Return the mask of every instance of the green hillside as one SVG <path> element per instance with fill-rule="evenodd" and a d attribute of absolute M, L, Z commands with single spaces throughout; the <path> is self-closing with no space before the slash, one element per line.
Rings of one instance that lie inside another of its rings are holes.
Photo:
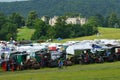
<path fill-rule="evenodd" d="M 85 40 L 98 39 L 120 39 L 120 29 L 112 28 L 107 28 L 99 27 L 98 29 L 100 33 L 100 35 L 99 36 L 95 35 L 82 37 L 70 39 L 64 39 L 61 41 L 54 41 L 57 42 L 65 42 L 71 40 Z M 17 40 L 25 39 L 26 40 L 30 40 L 32 35 L 33 34 L 35 30 L 33 29 L 29 29 L 25 27 L 24 28 L 18 29 L 18 35 Z"/>
<path fill-rule="evenodd" d="M 82 37 L 70 39 L 64 39 L 61 41 L 55 41 L 58 42 L 64 42 L 72 40 L 87 40 L 100 39 L 120 39 L 120 29 L 112 28 L 107 28 L 99 27 L 98 29 L 100 33 L 100 35 L 99 36 L 95 35 Z"/>
<path fill-rule="evenodd" d="M 61 41 L 54 41 L 57 42 L 64 42 L 74 40 L 72 41 L 79 40 L 88 40 L 101 39 L 120 39 L 120 29 L 110 28 L 105 28 L 99 27 L 98 29 L 100 33 L 99 37 L 98 35 L 96 35 L 88 36 L 76 38 L 70 39 L 64 39 Z"/>
<path fill-rule="evenodd" d="M 31 38 L 31 37 L 35 30 L 34 29 L 30 29 L 26 27 L 22 27 L 24 28 L 18 29 L 17 40 L 23 40 L 21 39 L 30 40 Z"/>
<path fill-rule="evenodd" d="M 97 13 L 104 15 L 102 16 L 106 16 L 108 15 L 112 12 L 114 12 L 118 13 L 119 16 L 120 10 L 120 4 L 119 6 L 120 0 L 30 0 L 28 1 L 18 2 L 4 3 L 0 3 L 0 11 L 4 12 L 4 13 L 9 15 L 10 14 L 14 12 L 17 12 L 25 16 L 27 16 L 29 12 L 30 11 L 34 10 L 37 11 L 39 16 L 47 15 L 50 16 L 59 15 L 63 15 L 64 13 L 73 12 L 77 13 L 81 13 L 83 16 L 88 17 L 92 15 L 95 15 Z"/>
<path fill-rule="evenodd" d="M 109 63 L 97 64 L 81 65 L 76 65 L 61 69 L 55 68 L 42 68 L 38 70 L 26 70 L 22 71 L 8 72 L 4 72 L 0 71 L 0 80 L 120 80 L 120 62 L 115 62 L 113 63 Z"/>

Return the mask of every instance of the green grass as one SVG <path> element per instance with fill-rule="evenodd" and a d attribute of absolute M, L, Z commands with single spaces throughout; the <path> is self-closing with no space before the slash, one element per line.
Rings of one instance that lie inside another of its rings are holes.
<path fill-rule="evenodd" d="M 76 65 L 65 68 L 60 70 L 57 68 L 47 68 L 36 70 L 27 70 L 23 71 L 9 72 L 0 72 L 0 80 L 120 80 L 120 62 L 113 62 L 115 63 L 111 63 L 97 64 L 81 65 Z"/>
<path fill-rule="evenodd" d="M 96 35 L 82 37 L 74 38 L 65 39 L 61 41 L 54 41 L 57 42 L 64 42 L 72 40 L 87 40 L 100 39 L 120 39 L 120 29 L 112 28 L 107 28 L 99 27 L 98 29 L 101 34 L 98 38 Z M 18 33 L 17 40 L 23 40 L 21 39 L 30 40 L 31 38 L 31 37 L 35 30 L 33 29 L 29 29 L 26 27 L 22 27 L 24 28 L 18 29 Z"/>
<path fill-rule="evenodd" d="M 31 38 L 31 37 L 35 30 L 34 29 L 30 29 L 26 27 L 22 27 L 24 28 L 18 29 L 17 40 L 23 40 L 21 39 L 30 40 Z"/>
<path fill-rule="evenodd" d="M 107 28 L 99 27 L 98 29 L 101 34 L 100 36 L 95 35 L 82 37 L 74 38 L 68 39 L 64 39 L 61 41 L 54 41 L 57 42 L 64 42 L 74 40 L 88 40 L 101 39 L 120 39 L 120 29 L 112 28 Z"/>

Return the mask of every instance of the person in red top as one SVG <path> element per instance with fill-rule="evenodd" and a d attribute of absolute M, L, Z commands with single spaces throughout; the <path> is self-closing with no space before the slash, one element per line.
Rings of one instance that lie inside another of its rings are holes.
<path fill-rule="evenodd" d="M 14 64 L 12 59 L 10 59 L 10 65 L 11 71 L 14 71 Z"/>
<path fill-rule="evenodd" d="M 2 62 L 2 67 L 3 71 L 7 71 L 7 64 L 4 60 L 4 62 Z"/>

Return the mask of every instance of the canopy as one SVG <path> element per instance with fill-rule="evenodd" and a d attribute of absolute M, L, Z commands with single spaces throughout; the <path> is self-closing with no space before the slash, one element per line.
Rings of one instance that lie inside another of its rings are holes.
<path fill-rule="evenodd" d="M 91 43 L 80 43 L 78 44 L 77 44 L 70 46 L 66 49 L 67 54 L 73 54 L 74 55 L 75 54 L 75 50 L 81 50 L 92 49 L 92 47 Z"/>

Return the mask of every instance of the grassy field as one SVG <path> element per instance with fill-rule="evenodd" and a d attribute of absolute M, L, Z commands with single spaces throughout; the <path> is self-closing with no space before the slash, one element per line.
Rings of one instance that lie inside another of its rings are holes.
<path fill-rule="evenodd" d="M 120 39 L 120 29 L 112 28 L 107 28 L 99 27 L 98 29 L 100 33 L 100 35 L 99 36 L 95 35 L 89 36 L 81 37 L 70 39 L 64 39 L 61 41 L 54 41 L 57 42 L 64 42 L 74 40 L 72 41 L 77 40 L 88 40 L 101 39 Z"/>
<path fill-rule="evenodd" d="M 120 62 L 115 62 L 113 63 L 109 63 L 97 64 L 81 65 L 76 65 L 68 67 L 63 69 L 53 68 L 47 68 L 36 70 L 27 70 L 23 71 L 9 72 L 0 72 L 0 80 L 120 80 Z"/>
<path fill-rule="evenodd" d="M 120 29 L 110 28 L 105 28 L 99 27 L 98 29 L 100 33 L 100 36 L 93 35 L 91 36 L 80 37 L 71 39 L 65 39 L 61 41 L 54 41 L 57 42 L 65 42 L 71 40 L 87 40 L 100 39 L 120 39 Z M 32 35 L 33 34 L 35 30 L 33 29 L 29 29 L 25 27 L 21 28 L 23 29 L 18 29 L 18 35 L 17 40 L 25 39 L 26 40 L 30 40 Z"/>
<path fill-rule="evenodd" d="M 23 40 L 21 39 L 30 40 L 31 38 L 31 37 L 35 30 L 34 29 L 30 29 L 26 27 L 22 27 L 24 28 L 18 29 L 17 40 Z"/>

